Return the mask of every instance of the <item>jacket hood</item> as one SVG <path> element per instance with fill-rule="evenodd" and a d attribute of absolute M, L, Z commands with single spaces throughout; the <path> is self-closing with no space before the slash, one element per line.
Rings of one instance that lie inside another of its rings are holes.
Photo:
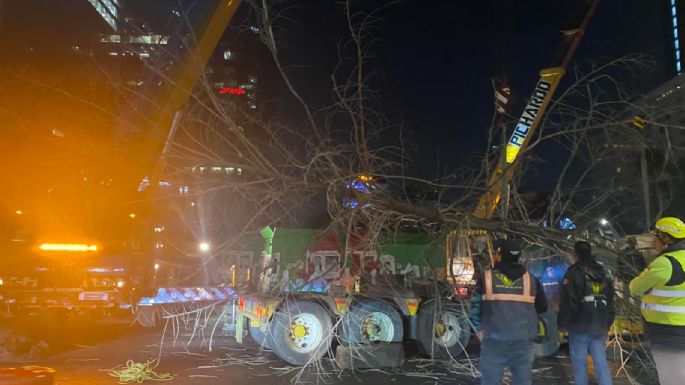
<path fill-rule="evenodd" d="M 585 274 L 587 274 L 591 278 L 596 281 L 600 281 L 605 278 L 606 274 L 605 270 L 603 265 L 593 259 L 594 260 L 582 260 L 577 263 L 578 267 L 582 268 Z"/>

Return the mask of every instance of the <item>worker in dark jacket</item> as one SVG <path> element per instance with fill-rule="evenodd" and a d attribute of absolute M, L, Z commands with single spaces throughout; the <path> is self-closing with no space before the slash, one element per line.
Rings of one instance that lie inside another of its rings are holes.
<path fill-rule="evenodd" d="M 589 353 L 592 357 L 595 374 L 599 385 L 612 385 L 611 375 L 606 358 L 606 341 L 609 329 L 614 320 L 613 289 L 613 283 L 603 266 L 594 259 L 589 242 L 580 241 L 575 244 L 573 254 L 575 262 L 568 270 L 564 278 L 563 285 L 560 295 L 560 308 L 558 317 L 559 329 L 569 331 L 569 344 L 572 367 L 576 385 L 588 385 L 588 370 L 587 359 Z"/>
<path fill-rule="evenodd" d="M 481 385 L 501 385 L 505 368 L 509 367 L 512 373 L 512 385 L 530 385 L 532 381 L 532 366 L 534 357 L 533 340 L 538 336 L 538 314 L 547 311 L 547 301 L 541 285 L 518 261 L 521 255 L 521 242 L 509 238 L 500 242 L 497 249 L 494 267 L 486 270 L 477 282 L 472 302 L 471 319 L 481 341 L 480 369 L 481 373 Z"/>

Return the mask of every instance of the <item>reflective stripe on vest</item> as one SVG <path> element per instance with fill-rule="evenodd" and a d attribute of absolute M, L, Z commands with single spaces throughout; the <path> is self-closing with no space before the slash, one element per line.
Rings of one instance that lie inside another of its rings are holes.
<path fill-rule="evenodd" d="M 685 291 L 677 290 L 670 291 L 666 290 L 650 290 L 649 295 L 661 297 L 685 297 Z"/>
<path fill-rule="evenodd" d="M 661 285 L 656 286 L 642 296 L 641 311 L 646 321 L 658 324 L 678 326 L 685 326 L 685 282 L 678 285 L 672 286 Z M 664 254 L 672 257 L 681 265 L 685 266 L 685 249 Z"/>
<path fill-rule="evenodd" d="M 492 270 L 486 270 L 484 274 L 485 293 L 482 297 L 482 301 L 506 301 L 530 303 L 535 303 L 535 296 L 531 296 L 531 279 L 529 273 L 525 272 L 523 276 L 522 294 L 506 293 L 495 293 L 493 289 L 493 283 Z"/>
<path fill-rule="evenodd" d="M 642 309 L 651 310 L 659 312 L 676 313 L 680 313 L 685 314 L 685 306 L 672 306 L 664 305 L 650 304 L 642 303 L 641 306 Z"/>

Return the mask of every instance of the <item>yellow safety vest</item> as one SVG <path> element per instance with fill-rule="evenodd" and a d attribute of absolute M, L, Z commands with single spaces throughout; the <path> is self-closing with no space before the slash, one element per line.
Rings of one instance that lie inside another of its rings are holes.
<path fill-rule="evenodd" d="M 641 311 L 646 321 L 653 323 L 666 325 L 685 326 L 685 282 L 672 286 L 655 286 L 647 293 L 642 296 Z M 685 250 L 680 250 L 666 253 L 664 255 L 671 256 L 685 268 Z"/>

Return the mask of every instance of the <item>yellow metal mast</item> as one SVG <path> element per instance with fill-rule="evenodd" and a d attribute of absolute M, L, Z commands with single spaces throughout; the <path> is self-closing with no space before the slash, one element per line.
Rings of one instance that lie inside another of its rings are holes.
<path fill-rule="evenodd" d="M 206 21 L 197 32 L 196 45 L 177 63 L 175 72 L 169 77 L 171 81 L 157 99 L 157 109 L 153 112 L 150 122 L 153 132 L 143 143 L 143 152 L 147 153 L 160 154 L 156 159 L 149 179 L 154 185 L 162 175 L 165 163 L 164 156 L 173 139 L 175 127 L 175 119 L 192 94 L 195 85 L 202 74 L 209 59 L 240 4 L 240 0 L 219 0 L 214 7 Z"/>
<path fill-rule="evenodd" d="M 494 172 L 488 180 L 485 193 L 481 196 L 473 213 L 474 217 L 486 219 L 491 218 L 501 199 L 503 193 L 513 178 L 519 158 L 519 154 L 525 151 L 531 139 L 534 135 L 555 91 L 567 68 L 584 34 L 588 24 L 597 7 L 599 0 L 593 0 L 581 24 L 578 28 L 564 32 L 569 44 L 564 55 L 561 66 L 544 69 L 540 71 L 540 78 L 533 93 L 520 118 L 506 146 L 505 153 L 501 158 Z"/>

